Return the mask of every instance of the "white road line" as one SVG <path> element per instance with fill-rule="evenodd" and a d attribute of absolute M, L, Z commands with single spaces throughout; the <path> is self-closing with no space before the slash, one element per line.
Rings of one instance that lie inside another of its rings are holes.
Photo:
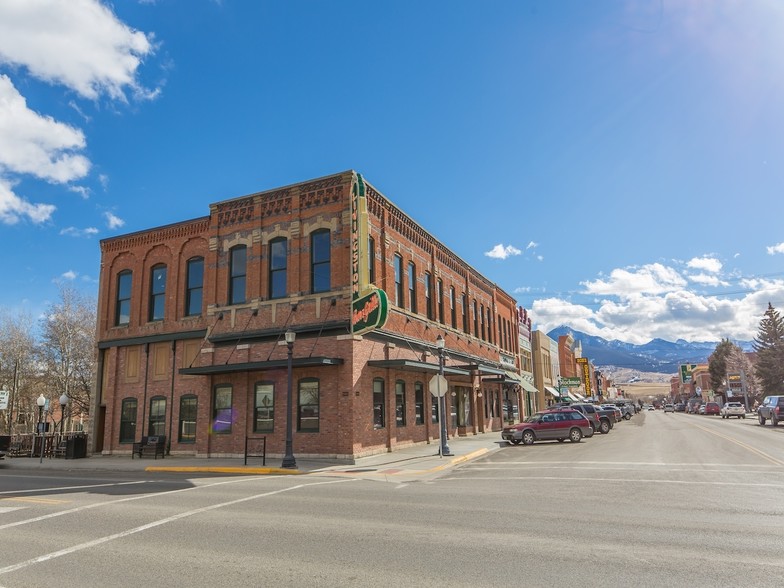
<path fill-rule="evenodd" d="M 730 482 L 688 481 L 677 480 L 647 479 L 605 478 L 577 477 L 535 476 L 517 476 L 500 478 L 492 477 L 471 477 L 470 481 L 479 480 L 488 481 L 509 480 L 538 481 L 579 482 L 609 482 L 614 483 L 623 482 L 636 484 L 640 483 L 649 484 L 653 483 L 683 485 L 714 486 L 726 486 L 749 487 L 784 488 L 784 484 L 756 483 Z M 448 477 L 441 480 L 449 480 L 466 482 L 466 478 Z"/>
<path fill-rule="evenodd" d="M 184 492 L 215 486 L 256 481 L 265 481 L 272 480 L 266 478 L 262 480 L 257 477 L 243 477 L 243 478 L 221 481 L 199 486 L 195 486 L 162 492 L 154 492 L 115 500 L 106 502 L 95 503 L 52 513 L 25 520 L 0 525 L 0 530 L 37 522 L 86 510 L 108 506 L 120 503 L 144 499 L 159 496 L 164 496 L 177 493 Z"/>
<path fill-rule="evenodd" d="M 0 569 L 0 575 L 20 570 L 35 564 L 44 562 L 80 551 L 135 534 L 188 517 L 224 507 L 295 490 L 310 486 L 349 482 L 353 480 L 334 480 L 330 481 L 301 484 L 288 488 L 268 492 L 208 506 L 181 513 L 124 531 L 92 540 L 57 551 L 46 554 L 12 565 Z"/>
<path fill-rule="evenodd" d="M 127 482 L 111 483 L 88 485 L 54 487 L 40 488 L 24 490 L 18 490 L 0 491 L 0 495 L 17 495 L 24 494 L 70 490 L 88 489 L 92 488 L 111 487 L 141 484 L 150 483 L 147 481 L 131 481 Z"/>
<path fill-rule="evenodd" d="M 0 507 L 0 514 L 2 514 L 13 511 L 22 509 L 28 507 Z"/>

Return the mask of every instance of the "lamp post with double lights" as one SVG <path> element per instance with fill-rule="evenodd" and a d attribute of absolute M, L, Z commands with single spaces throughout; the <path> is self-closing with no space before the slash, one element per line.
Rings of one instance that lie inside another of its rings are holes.
<path fill-rule="evenodd" d="M 43 458 L 45 441 L 43 421 L 43 415 L 44 407 L 46 403 L 46 399 L 43 394 L 40 394 L 36 401 L 38 408 L 38 417 L 37 430 L 41 438 L 40 454 L 40 458 L 39 463 L 42 463 Z"/>
<path fill-rule="evenodd" d="M 289 329 L 284 334 L 287 347 L 287 369 L 288 373 L 287 390 L 286 415 L 286 429 L 285 452 L 282 462 L 282 468 L 296 469 L 297 465 L 293 452 L 292 411 L 292 392 L 293 386 L 292 365 L 293 347 L 296 336 L 294 332 Z"/>
<path fill-rule="evenodd" d="M 440 450 L 441 456 L 451 456 L 452 454 L 448 445 L 447 437 L 446 414 L 446 401 L 445 399 L 446 393 L 439 395 L 440 429 Z M 440 334 L 436 340 L 436 346 L 438 351 L 439 361 L 439 377 L 444 378 L 444 355 L 445 341 Z"/>

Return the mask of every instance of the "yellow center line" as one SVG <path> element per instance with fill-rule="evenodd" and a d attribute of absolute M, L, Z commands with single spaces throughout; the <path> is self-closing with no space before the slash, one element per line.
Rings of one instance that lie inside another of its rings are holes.
<path fill-rule="evenodd" d="M 0 501 L 8 501 L 23 502 L 45 504 L 61 504 L 67 503 L 71 502 L 66 500 L 52 499 L 41 498 L 31 497 L 5 497 L 0 499 Z"/>
<path fill-rule="evenodd" d="M 753 453 L 774 464 L 780 466 L 784 466 L 784 461 L 778 459 L 756 448 L 727 435 L 715 431 L 698 424 L 690 423 L 694 426 L 713 435 L 717 436 L 748 450 Z"/>

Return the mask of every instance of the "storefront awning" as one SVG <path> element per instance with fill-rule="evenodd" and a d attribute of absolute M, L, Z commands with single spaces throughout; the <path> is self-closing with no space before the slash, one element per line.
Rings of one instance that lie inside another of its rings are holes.
<path fill-rule="evenodd" d="M 439 373 L 439 365 L 435 363 L 431 363 L 404 359 L 398 359 L 396 360 L 371 360 L 367 362 L 367 366 L 374 367 L 396 369 L 404 371 L 427 372 Z M 459 368 L 444 366 L 443 370 L 445 375 L 451 375 L 470 376 L 469 371 Z"/>
<path fill-rule="evenodd" d="M 277 360 L 257 362 L 249 362 L 221 365 L 212 365 L 199 367 L 181 368 L 178 372 L 183 375 L 212 375 L 234 373 L 248 371 L 263 371 L 267 370 L 287 368 L 288 364 L 287 358 L 281 360 Z M 292 358 L 292 367 L 310 367 L 331 366 L 340 365 L 344 362 L 342 358 L 316 357 Z"/>
<path fill-rule="evenodd" d="M 549 386 L 545 386 L 545 390 L 549 393 L 556 398 L 561 398 L 561 396 L 559 392 L 556 388 Z"/>
<path fill-rule="evenodd" d="M 527 391 L 531 393 L 537 393 L 538 391 L 539 390 L 525 379 L 523 378 L 521 382 L 522 387 Z"/>

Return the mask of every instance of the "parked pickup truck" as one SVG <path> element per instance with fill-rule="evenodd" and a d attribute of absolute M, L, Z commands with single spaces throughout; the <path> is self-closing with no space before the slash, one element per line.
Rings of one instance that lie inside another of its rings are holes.
<path fill-rule="evenodd" d="M 745 419 L 746 414 L 746 410 L 743 404 L 739 402 L 726 402 L 720 410 L 720 416 L 724 419 L 732 417 L 736 417 Z"/>
<path fill-rule="evenodd" d="M 569 407 L 578 410 L 587 416 L 591 423 L 594 430 L 606 435 L 613 427 L 615 419 L 612 410 L 605 410 L 598 406 L 588 403 L 571 403 Z"/>
<path fill-rule="evenodd" d="M 771 420 L 772 426 L 777 426 L 779 421 L 784 419 L 784 396 L 778 395 L 780 396 L 766 396 L 757 410 L 758 418 L 760 425 L 764 425 L 767 419 Z"/>

